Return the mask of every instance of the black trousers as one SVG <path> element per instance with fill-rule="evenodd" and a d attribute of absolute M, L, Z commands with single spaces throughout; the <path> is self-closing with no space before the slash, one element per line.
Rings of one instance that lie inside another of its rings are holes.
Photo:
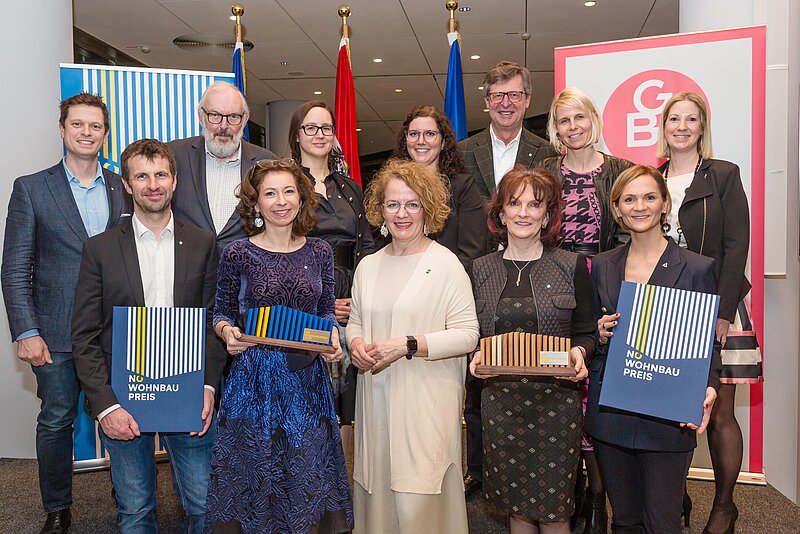
<path fill-rule="evenodd" d="M 477 480 L 482 481 L 483 452 L 482 441 L 481 398 L 484 380 L 473 377 L 467 368 L 465 384 L 466 392 L 464 408 L 464 417 L 466 425 L 466 449 L 467 473 Z"/>
<path fill-rule="evenodd" d="M 612 530 L 613 534 L 678 534 L 682 532 L 681 519 L 683 494 L 686 476 L 693 451 L 672 452 L 652 451 L 625 448 L 598 440 L 593 440 L 601 474 L 613 512 Z"/>

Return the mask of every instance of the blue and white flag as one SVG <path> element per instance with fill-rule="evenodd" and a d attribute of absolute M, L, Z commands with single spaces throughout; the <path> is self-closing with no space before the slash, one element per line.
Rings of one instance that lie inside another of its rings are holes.
<path fill-rule="evenodd" d="M 457 32 L 447 33 L 450 50 L 446 87 L 444 109 L 445 114 L 450 120 L 457 141 L 464 140 L 467 136 L 467 129 L 464 88 L 462 71 L 459 36 Z"/>
<path fill-rule="evenodd" d="M 184 432 L 201 431 L 203 426 L 201 415 L 203 410 L 206 312 L 203 308 L 114 307 L 112 346 L 112 387 L 120 405 L 133 416 L 142 432 Z"/>
<path fill-rule="evenodd" d="M 82 92 L 88 92 L 102 97 L 109 111 L 109 135 L 99 157 L 101 165 L 115 172 L 120 173 L 119 155 L 130 143 L 143 138 L 153 138 L 165 142 L 200 135 L 201 129 L 197 115 L 196 108 L 205 89 L 215 81 L 234 82 L 234 74 L 131 67 L 120 67 L 68 64 L 60 64 L 61 98 L 65 99 Z"/>
<path fill-rule="evenodd" d="M 718 295 L 628 282 L 622 282 L 617 309 L 620 316 L 610 343 L 599 401 L 601 405 L 678 422 L 701 423 L 709 371 L 714 345 L 715 327 L 719 303 Z"/>

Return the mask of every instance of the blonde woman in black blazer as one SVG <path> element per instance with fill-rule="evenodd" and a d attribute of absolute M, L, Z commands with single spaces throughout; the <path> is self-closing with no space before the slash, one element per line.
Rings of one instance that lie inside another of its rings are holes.
<path fill-rule="evenodd" d="M 665 104 L 659 138 L 659 156 L 670 158 L 661 168 L 673 197 L 682 199 L 676 207 L 678 217 L 670 217 L 668 234 L 676 238 L 680 245 L 692 251 L 715 259 L 718 293 L 721 297 L 716 330 L 717 338 L 724 346 L 730 325 L 734 321 L 738 305 L 751 288 L 744 274 L 749 250 L 749 209 L 738 166 L 726 161 L 712 159 L 711 131 L 706 104 L 698 94 L 689 92 L 676 94 Z M 716 490 L 712 511 L 704 531 L 712 534 L 731 530 L 738 514 L 733 498 L 733 490 L 742 463 L 743 447 L 742 433 L 734 415 L 735 389 L 737 383 L 759 382 L 762 378 L 761 365 L 723 365 L 721 371 L 721 388 L 708 431 L 708 442 L 715 475 Z M 691 510 L 689 497 L 686 503 Z"/>
<path fill-rule="evenodd" d="M 609 339 L 620 315 L 615 312 L 622 280 L 709 293 L 716 292 L 713 260 L 681 248 L 672 240 L 663 236 L 661 226 L 671 204 L 666 185 L 660 173 L 651 167 L 637 165 L 623 172 L 611 189 L 612 207 L 616 221 L 631 234 L 629 245 L 596 255 L 592 267 L 599 341 L 594 359 L 589 368 L 589 395 L 585 427 L 594 440 L 596 454 L 613 512 L 612 532 L 681 533 L 682 496 L 691 456 L 696 444 L 696 435 L 704 431 L 708 423 L 719 383 L 719 344 L 715 343 L 704 404 L 702 425 L 682 424 L 599 406 Z"/>

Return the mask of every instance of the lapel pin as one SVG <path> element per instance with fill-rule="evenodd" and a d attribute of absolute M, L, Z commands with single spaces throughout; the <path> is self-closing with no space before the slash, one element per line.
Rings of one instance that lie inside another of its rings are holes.
<path fill-rule="evenodd" d="M 534 154 L 530 153 L 529 152 L 528 157 L 532 157 L 533 155 Z"/>
<path fill-rule="evenodd" d="M 181 245 L 183 244 L 183 241 L 180 241 L 178 242 L 180 246 Z"/>
<path fill-rule="evenodd" d="M 427 269 L 425 272 L 426 274 L 430 274 L 431 273 L 431 269 Z"/>
<path fill-rule="evenodd" d="M 666 262 L 662 264 L 662 267 L 666 268 L 668 267 L 668 263 Z"/>

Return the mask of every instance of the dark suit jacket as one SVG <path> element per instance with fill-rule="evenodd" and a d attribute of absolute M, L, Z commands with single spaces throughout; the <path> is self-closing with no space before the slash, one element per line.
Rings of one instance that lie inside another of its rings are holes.
<path fill-rule="evenodd" d="M 175 154 L 177 166 L 177 184 L 172 203 L 172 208 L 175 218 L 181 219 L 200 228 L 216 234 L 208 200 L 206 180 L 206 161 L 205 142 L 203 136 L 198 136 L 174 141 L 168 144 Z M 275 159 L 275 155 L 267 149 L 243 141 L 241 155 L 241 178 L 258 161 L 264 159 Z M 217 236 L 217 241 L 220 252 L 230 242 L 247 237 L 244 231 L 239 214 L 234 211 L 224 228 Z"/>
<path fill-rule="evenodd" d="M 585 422 L 587 431 L 591 436 L 606 442 L 634 449 L 657 451 L 688 451 L 696 447 L 696 434 L 694 430 L 680 427 L 678 423 L 599 406 L 599 397 L 603 382 L 607 345 L 598 344 L 594 358 L 589 367 L 589 395 Z M 716 293 L 714 260 L 679 247 L 675 242 L 670 239 L 668 245 L 661 257 L 648 283 L 653 285 L 709 293 Z M 598 254 L 592 260 L 592 273 L 596 294 L 595 299 L 596 317 L 602 316 L 601 306 L 615 314 L 630 245 L 631 244 Z M 720 368 L 720 344 L 715 342 L 709 376 L 708 385 L 718 389 Z"/>
<path fill-rule="evenodd" d="M 745 297 L 751 286 L 744 273 L 749 251 L 750 230 L 748 201 L 741 180 L 739 166 L 723 160 L 708 159 L 702 162 L 685 193 L 678 215 L 682 230 L 689 250 L 716 259 L 718 291 L 721 298 L 718 316 L 733 322 L 739 301 Z M 663 173 L 670 162 L 666 162 L 660 169 Z"/>
<path fill-rule="evenodd" d="M 52 352 L 71 352 L 70 323 L 83 243 L 88 237 L 61 161 L 52 167 L 34 174 L 18 178 L 14 183 L 8 209 L 2 259 L 2 287 L 11 333 L 14 340 L 23 332 L 36 328 Z M 131 215 L 130 198 L 125 191 L 118 175 L 103 169 L 109 203 L 109 218 L 106 229 L 112 228 Z"/>
<path fill-rule="evenodd" d="M 75 311 L 72 318 L 72 333 L 74 360 L 78 377 L 87 400 L 87 410 L 93 418 L 117 401 L 110 384 L 112 339 L 112 318 L 114 306 L 145 306 L 144 292 L 132 224 L 130 220 L 118 227 L 89 239 L 84 245 L 77 289 L 75 295 Z M 214 235 L 175 218 L 174 229 L 175 252 L 174 307 L 206 307 L 206 341 L 205 384 L 214 387 L 218 393 L 221 373 L 226 361 L 226 352 L 211 327 L 216 286 L 216 273 L 219 256 Z"/>
<path fill-rule="evenodd" d="M 465 164 L 466 172 L 470 173 L 474 178 L 479 191 L 484 198 L 488 198 L 496 191 L 493 162 L 492 140 L 488 126 L 485 130 L 459 142 L 458 146 Z M 557 154 L 549 143 L 523 127 L 517 152 L 516 163 L 529 168 L 533 167 L 546 158 Z"/>

